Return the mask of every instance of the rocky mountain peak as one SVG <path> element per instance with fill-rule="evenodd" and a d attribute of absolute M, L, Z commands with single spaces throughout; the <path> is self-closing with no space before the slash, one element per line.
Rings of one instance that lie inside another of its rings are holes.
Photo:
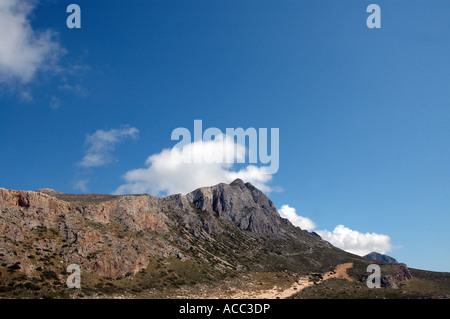
<path fill-rule="evenodd" d="M 364 258 L 383 263 L 392 264 L 397 264 L 398 262 L 396 259 L 390 256 L 376 252 L 372 252 L 364 256 Z"/>
<path fill-rule="evenodd" d="M 246 186 L 242 180 L 238 178 L 236 179 L 231 183 L 230 182 L 230 186 L 234 187 L 245 188 Z"/>
<path fill-rule="evenodd" d="M 217 217 L 234 222 L 240 229 L 258 233 L 271 234 L 277 236 L 281 235 L 284 231 L 285 223 L 282 222 L 276 209 L 270 199 L 250 183 L 244 183 L 241 179 L 237 179 L 229 184 L 222 183 L 211 187 L 200 188 L 186 195 L 186 199 L 198 209 L 204 211 L 211 212 L 217 215 Z"/>

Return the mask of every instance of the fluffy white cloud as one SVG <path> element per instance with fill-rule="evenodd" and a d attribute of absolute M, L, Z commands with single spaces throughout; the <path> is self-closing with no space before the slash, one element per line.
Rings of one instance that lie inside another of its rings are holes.
<path fill-rule="evenodd" d="M 114 149 L 116 144 L 127 138 L 137 138 L 139 131 L 138 129 L 134 127 L 125 126 L 119 129 L 112 129 L 108 131 L 98 130 L 93 134 L 87 136 L 86 141 L 88 148 L 86 153 L 79 165 L 86 168 L 102 166 L 109 163 L 113 160 L 111 153 Z"/>
<path fill-rule="evenodd" d="M 296 210 L 295 208 L 291 207 L 288 205 L 282 205 L 280 209 L 278 209 L 278 211 L 281 217 L 286 218 L 295 226 L 302 228 L 300 229 L 308 230 L 312 230 L 316 228 L 316 224 L 310 219 L 309 218 L 297 215 Z"/>
<path fill-rule="evenodd" d="M 391 240 L 389 236 L 375 233 L 362 233 L 348 228 L 343 225 L 339 225 L 331 232 L 326 230 L 316 231 L 323 239 L 328 241 L 333 245 L 351 253 L 362 256 L 374 251 L 384 254 L 387 252 L 392 250 Z"/>
<path fill-rule="evenodd" d="M 52 32 L 48 30 L 44 32 L 34 31 L 30 23 L 29 16 L 34 6 L 37 1 L 19 0 L 0 0 L 0 82 L 5 83 L 14 80 L 18 80 L 23 83 L 29 82 L 37 71 L 41 69 L 48 68 L 62 51 L 58 43 L 54 41 Z"/>
<path fill-rule="evenodd" d="M 392 250 L 393 248 L 390 237 L 384 234 L 370 233 L 362 233 L 344 226 L 345 225 L 338 225 L 332 232 L 325 230 L 315 230 L 323 239 L 329 242 L 333 245 L 346 251 L 358 255 L 363 256 L 374 251 L 384 254 Z M 278 211 L 281 217 L 286 218 L 294 225 L 306 230 L 311 231 L 316 228 L 316 224 L 309 218 L 297 215 L 295 208 L 291 207 L 288 205 L 282 205 Z"/>
<path fill-rule="evenodd" d="M 126 183 L 121 186 L 113 193 L 117 194 L 136 193 L 149 193 L 155 195 L 181 193 L 185 194 L 197 188 L 217 184 L 222 182 L 229 183 L 239 177 L 246 182 L 250 182 L 262 191 L 269 192 L 273 189 L 266 184 L 272 179 L 272 175 L 267 173 L 265 167 L 258 167 L 254 165 L 249 165 L 239 170 L 235 170 L 232 163 L 224 163 L 223 159 L 225 155 L 233 154 L 235 159 L 245 159 L 246 151 L 245 147 L 221 136 L 217 136 L 213 141 L 199 141 L 185 145 L 182 149 L 175 147 L 171 149 L 165 149 L 159 153 L 149 156 L 146 161 L 146 167 L 129 171 L 124 176 Z"/>

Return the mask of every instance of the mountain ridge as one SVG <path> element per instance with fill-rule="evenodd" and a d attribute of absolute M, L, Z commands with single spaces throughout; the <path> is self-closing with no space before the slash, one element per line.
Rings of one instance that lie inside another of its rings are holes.
<path fill-rule="evenodd" d="M 366 277 L 365 268 L 369 263 L 365 258 L 345 252 L 313 234 L 292 225 L 288 220 L 281 217 L 270 199 L 253 185 L 238 179 L 229 184 L 222 183 L 212 186 L 199 188 L 185 195 L 177 194 L 164 197 L 157 197 L 147 194 L 122 195 L 82 194 L 67 194 L 48 189 L 36 191 L 17 191 L 0 188 L 0 274 L 5 282 L 14 287 L 17 280 L 48 280 L 48 276 L 54 280 L 53 284 L 64 285 L 63 276 L 68 265 L 77 264 L 87 276 L 86 285 L 95 288 L 107 279 L 111 285 L 130 285 L 130 278 L 135 283 L 131 290 L 183 285 L 192 282 L 212 283 L 217 284 L 228 278 L 238 278 L 253 273 L 279 273 L 290 272 L 298 274 L 324 273 L 331 271 L 339 264 L 352 263 L 359 272 L 354 274 L 359 280 Z M 385 286 L 396 286 L 398 282 L 411 280 L 406 269 L 389 268 L 392 274 L 396 272 L 402 276 L 386 275 Z"/>
<path fill-rule="evenodd" d="M 199 239 L 203 242 L 211 242 L 211 236 L 229 235 L 237 230 L 239 235 L 245 235 L 245 242 L 266 241 L 265 235 L 283 241 L 294 238 L 302 245 L 309 243 L 333 249 L 329 243 L 320 241 L 315 237 L 294 227 L 290 222 L 281 218 L 273 204 L 265 195 L 250 184 L 245 185 L 242 181 L 238 180 L 230 184 L 222 184 L 197 189 L 186 195 L 175 195 L 159 198 L 148 194 L 126 195 L 112 195 L 90 194 L 84 195 L 68 194 L 47 190 L 38 192 L 0 190 L 0 210 L 9 212 L 10 223 L 6 222 L 3 212 L 0 222 L 7 238 L 21 242 L 26 241 L 27 237 L 34 237 L 32 232 L 41 227 L 55 230 L 61 242 L 55 239 L 51 241 L 52 245 L 62 247 L 60 253 L 65 262 L 78 263 L 101 276 L 110 277 L 114 279 L 122 278 L 130 273 L 134 274 L 147 266 L 147 262 L 138 256 L 151 254 L 165 257 L 170 256 L 186 256 L 183 250 L 192 246 L 192 239 Z M 116 250 L 124 249 L 125 243 L 116 233 L 120 229 L 136 239 L 130 243 L 140 255 L 130 251 L 126 254 L 117 254 Z M 22 258 L 22 265 L 32 273 L 33 269 L 32 263 Z M 109 241 L 114 242 L 110 251 L 97 243 Z M 101 249 L 103 254 L 86 260 L 87 256 Z M 106 261 L 114 256 L 121 256 L 112 266 Z M 72 251 L 62 245 L 63 239 L 71 244 Z M 147 242 L 159 244 L 153 246 Z"/>

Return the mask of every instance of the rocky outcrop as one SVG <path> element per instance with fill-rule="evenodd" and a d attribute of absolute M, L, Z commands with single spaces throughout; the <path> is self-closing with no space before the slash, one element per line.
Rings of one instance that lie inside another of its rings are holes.
<path fill-rule="evenodd" d="M 405 264 L 393 264 L 389 265 L 386 265 L 381 268 L 381 276 L 380 281 L 382 287 L 394 288 L 398 288 L 402 285 L 406 284 L 412 280 L 413 278 L 409 270 Z M 361 282 L 366 282 L 368 277 L 370 274 L 365 272 L 360 279 Z"/>
<path fill-rule="evenodd" d="M 413 278 L 406 265 L 404 264 L 399 264 L 399 265 L 396 271 L 390 274 L 384 275 L 381 276 L 381 285 L 384 287 L 397 288 L 401 285 L 406 284 L 413 279 Z"/>
<path fill-rule="evenodd" d="M 376 252 L 372 252 L 368 254 L 363 257 L 380 263 L 392 264 L 396 264 L 398 263 L 396 259 L 387 255 L 378 253 Z"/>

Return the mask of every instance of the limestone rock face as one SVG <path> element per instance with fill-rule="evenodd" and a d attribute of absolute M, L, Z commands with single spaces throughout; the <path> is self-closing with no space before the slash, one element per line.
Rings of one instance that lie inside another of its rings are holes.
<path fill-rule="evenodd" d="M 132 275 L 147 267 L 148 261 L 148 253 L 153 252 L 162 255 L 175 255 L 179 251 L 173 247 L 168 247 L 157 238 L 150 237 L 150 232 L 162 234 L 168 233 L 168 217 L 162 213 L 158 203 L 159 199 L 148 195 L 134 196 L 123 196 L 97 203 L 85 202 L 68 202 L 41 192 L 29 192 L 0 189 L 0 261 L 8 267 L 19 262 L 22 268 L 29 269 L 28 273 L 32 273 L 37 266 L 26 255 L 21 256 L 13 247 L 18 243 L 30 245 L 39 252 L 58 253 L 63 260 L 69 264 L 75 263 L 101 276 L 114 279 L 121 278 L 127 275 Z M 13 250 L 17 255 L 10 254 Z"/>

